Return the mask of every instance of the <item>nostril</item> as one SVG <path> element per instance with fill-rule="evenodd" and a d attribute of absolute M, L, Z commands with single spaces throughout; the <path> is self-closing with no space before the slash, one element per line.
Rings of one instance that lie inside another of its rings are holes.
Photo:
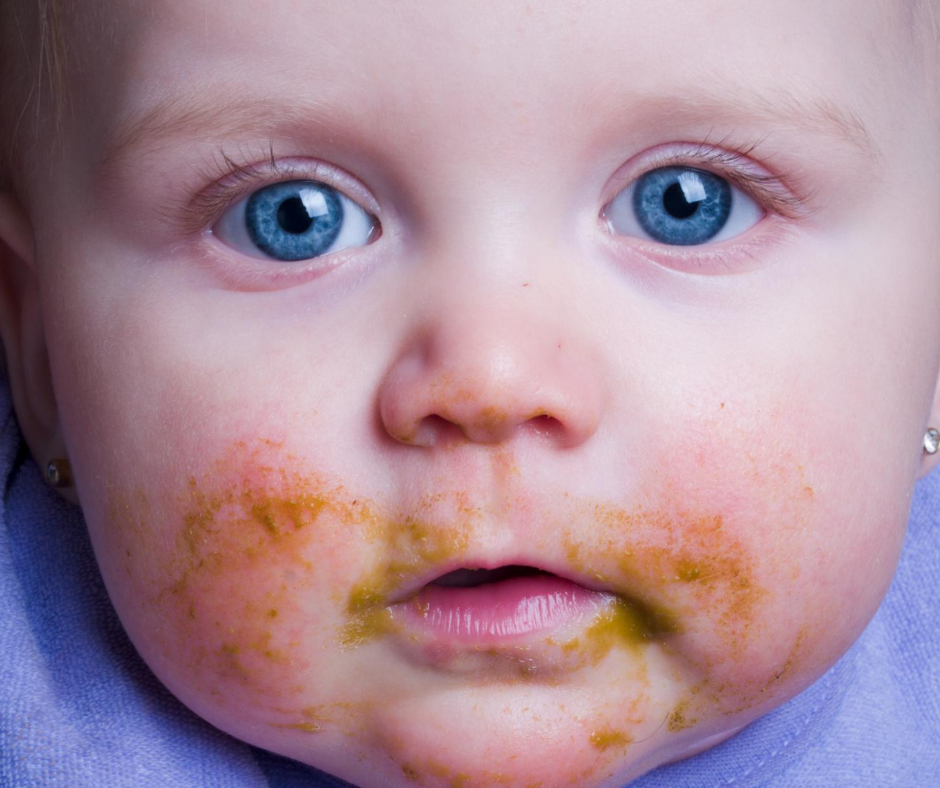
<path fill-rule="evenodd" d="M 542 414 L 534 416 L 527 420 L 526 427 L 538 435 L 551 436 L 556 436 L 564 428 L 559 420 L 548 415 Z"/>
<path fill-rule="evenodd" d="M 441 441 L 447 441 L 465 437 L 464 427 L 460 423 L 437 414 L 431 414 L 421 419 L 416 430 L 416 443 L 426 446 L 432 446 Z"/>

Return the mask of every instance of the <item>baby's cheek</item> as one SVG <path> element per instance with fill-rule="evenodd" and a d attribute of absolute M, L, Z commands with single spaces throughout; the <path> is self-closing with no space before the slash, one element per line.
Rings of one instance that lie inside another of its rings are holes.
<path fill-rule="evenodd" d="M 317 657 L 336 649 L 342 630 L 342 606 L 337 589 L 347 588 L 360 559 L 353 534 L 362 534 L 374 518 L 368 506 L 319 478 L 289 470 L 278 446 L 263 440 L 252 444 L 238 443 L 205 470 L 161 489 L 113 491 L 109 498 L 110 510 L 100 537 L 101 561 L 111 596 L 137 648 L 170 689 L 193 708 L 215 719 L 221 711 L 237 712 L 240 719 L 287 727 L 305 724 L 296 712 L 311 698 L 322 699 L 333 678 L 334 662 Z"/>
<path fill-rule="evenodd" d="M 900 546 L 906 514 L 896 490 L 903 480 L 865 472 L 832 455 L 838 436 L 809 429 L 789 407 L 768 408 L 761 419 L 727 417 L 721 404 L 716 415 L 681 424 L 675 435 L 662 441 L 666 449 L 650 458 L 648 474 L 631 489 L 623 504 L 571 495 L 558 523 L 591 523 L 590 531 L 567 529 L 565 546 L 570 563 L 599 582 L 611 586 L 642 608 L 688 689 L 669 715 L 668 728 L 676 733 L 707 719 L 733 720 L 740 713 L 771 709 L 819 676 L 858 636 L 885 592 Z M 858 479 L 864 479 L 865 496 L 858 496 Z M 847 469 L 855 483 L 844 484 Z"/>

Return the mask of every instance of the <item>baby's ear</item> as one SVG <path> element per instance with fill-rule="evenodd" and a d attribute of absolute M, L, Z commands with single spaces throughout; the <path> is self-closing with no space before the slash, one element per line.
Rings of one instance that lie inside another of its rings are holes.
<path fill-rule="evenodd" d="M 40 468 L 44 469 L 50 459 L 67 457 L 60 430 L 42 318 L 38 278 L 36 274 L 33 233 L 28 217 L 14 196 L 7 191 L 0 191 L 0 335 L 5 353 L 5 374 L 8 379 L 18 422 L 29 447 Z M 79 503 L 73 486 L 57 489 L 69 502 Z"/>

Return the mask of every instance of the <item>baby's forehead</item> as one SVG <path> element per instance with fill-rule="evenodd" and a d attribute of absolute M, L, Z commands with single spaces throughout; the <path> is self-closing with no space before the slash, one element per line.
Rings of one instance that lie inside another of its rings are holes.
<path fill-rule="evenodd" d="M 911 48 L 930 39 L 933 4 L 924 0 L 782 0 L 757 3 L 741 0 L 647 3 L 598 0 L 584 5 L 566 2 L 440 3 L 425 1 L 378 5 L 362 0 L 334 3 L 293 0 L 263 10 L 246 0 L 157 0 L 144 18 L 131 0 L 121 5 L 118 63 L 100 53 L 93 83 L 95 116 L 108 125 L 99 136 L 120 146 L 143 129 L 156 136 L 219 117 L 219 103 L 229 104 L 228 126 L 215 126 L 218 133 L 256 125 L 308 103 L 312 115 L 360 115 L 374 129 L 410 126 L 416 136 L 471 123 L 490 134 L 523 133 L 551 138 L 554 131 L 619 113 L 631 115 L 665 101 L 654 122 L 662 123 L 686 108 L 704 116 L 731 103 L 763 116 L 786 115 L 802 126 L 828 125 L 850 137 L 878 136 L 878 128 L 860 132 L 858 118 L 874 108 L 886 117 L 910 88 Z"/>
<path fill-rule="evenodd" d="M 815 37 L 787 41 L 788 31 L 818 29 L 836 52 L 851 45 L 854 35 L 862 35 L 878 46 L 897 42 L 903 55 L 914 42 L 936 38 L 937 0 L 830 0 L 824 4 L 808 0 L 764 0 L 759 4 L 741 0 L 669 0 L 662 2 L 594 0 L 590 3 L 572 3 L 567 0 L 443 3 L 432 0 L 406 0 L 393 4 L 377 4 L 362 0 L 333 3 L 328 0 L 287 0 L 273 13 L 262 13 L 248 0 L 166 0 L 99 0 L 99 13 L 74 17 L 72 34 L 87 33 L 94 48 L 102 51 L 102 32 L 108 44 L 135 43 L 143 36 L 163 33 L 170 28 L 189 28 L 205 42 L 253 32 L 255 37 L 265 37 L 267 46 L 276 47 L 279 40 L 266 37 L 278 28 L 288 43 L 294 33 L 306 35 L 311 56 L 330 43 L 330 36 L 340 32 L 349 58 L 361 59 L 373 45 L 383 52 L 397 45 L 408 46 L 419 40 L 424 44 L 412 53 L 428 59 L 457 54 L 450 45 L 485 46 L 488 54 L 498 50 L 500 43 L 512 42 L 514 50 L 531 56 L 529 42 L 554 43 L 554 53 L 619 39 L 623 45 L 650 42 L 666 53 L 704 36 L 737 48 L 773 48 L 782 44 L 797 51 L 813 44 Z M 64 0 L 44 0 L 69 15 Z M 560 60 L 558 67 L 577 65 Z"/>
<path fill-rule="evenodd" d="M 731 99 L 758 112 L 776 107 L 809 126 L 828 115 L 848 133 L 868 111 L 887 117 L 910 105 L 910 92 L 934 74 L 935 0 L 765 0 L 714 0 L 658 2 L 599 0 L 574 5 L 566 0 L 448 3 L 420 0 L 391 4 L 290 0 L 262 9 L 250 0 L 102 0 L 91 13 L 51 0 L 59 9 L 66 31 L 70 107 L 95 149 L 78 153 L 99 161 L 118 149 L 145 124 L 154 135 L 187 127 L 185 121 L 216 117 L 219 103 L 231 103 L 230 126 L 254 125 L 303 104 L 339 109 L 375 130 L 394 124 L 425 136 L 447 128 L 479 127 L 489 135 L 519 133 L 551 140 L 554 130 L 571 140 L 570 126 L 653 105 L 657 96 L 668 102 L 651 122 L 660 123 L 686 106 L 704 115 Z M 863 136 L 880 136 L 870 117 Z M 332 127 L 328 130 L 355 136 L 353 129 Z"/>
<path fill-rule="evenodd" d="M 603 90 L 611 83 L 653 92 L 666 83 L 710 88 L 709 82 L 751 82 L 758 91 L 767 85 L 824 82 L 830 93 L 870 90 L 873 83 L 893 82 L 899 66 L 909 63 L 911 50 L 931 39 L 934 4 L 928 0 L 766 0 L 711 0 L 650 3 L 601 0 L 578 4 L 567 2 L 438 3 L 425 0 L 379 5 L 363 0 L 338 3 L 294 0 L 263 10 L 248 0 L 156 0 L 143 16 L 136 1 L 113 4 L 123 12 L 111 17 L 112 42 L 123 50 L 119 59 L 128 68 L 114 68 L 114 59 L 96 33 L 89 43 L 99 55 L 102 83 L 124 77 L 121 95 L 140 87 L 155 93 L 173 81 L 178 91 L 225 73 L 247 85 L 275 80 L 315 94 L 329 80 L 345 89 L 358 77 L 384 91 L 386 104 L 420 95 L 433 100 L 438 85 L 449 99 L 476 96 L 475 87 L 494 97 L 515 92 L 517 101 L 541 92 Z M 555 92 L 555 100 L 561 104 L 573 97 Z"/>

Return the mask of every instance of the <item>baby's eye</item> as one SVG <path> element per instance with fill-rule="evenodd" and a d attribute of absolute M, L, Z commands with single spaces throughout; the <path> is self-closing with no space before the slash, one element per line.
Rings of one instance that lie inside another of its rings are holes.
<path fill-rule="evenodd" d="M 707 171 L 681 166 L 668 166 L 649 171 L 618 193 L 605 209 L 604 214 L 611 230 L 619 234 L 644 238 L 667 244 L 688 246 L 729 239 L 741 234 L 762 219 L 765 212 L 740 189 L 731 185 L 727 180 Z"/>
<path fill-rule="evenodd" d="M 227 210 L 212 229 L 223 242 L 246 254 L 285 261 L 300 261 L 324 255 L 350 247 L 365 245 L 372 239 L 377 221 L 354 201 L 326 184 L 307 180 L 299 180 L 273 184 L 259 189 Z"/>

